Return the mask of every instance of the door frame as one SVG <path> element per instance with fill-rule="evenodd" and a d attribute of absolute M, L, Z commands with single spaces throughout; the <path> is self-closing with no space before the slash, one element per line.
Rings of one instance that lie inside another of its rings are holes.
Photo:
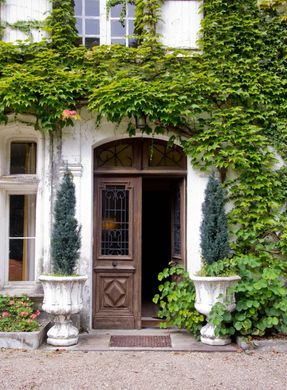
<path fill-rule="evenodd" d="M 148 167 L 145 156 L 140 156 L 139 152 L 146 152 L 147 150 L 143 139 L 139 139 L 140 144 L 136 143 L 138 138 L 132 139 L 124 139 L 118 140 L 134 144 L 134 151 L 135 163 L 129 167 L 114 167 L 109 166 L 105 167 L 96 165 L 96 152 L 111 143 L 104 144 L 94 149 L 94 176 L 93 185 L 94 189 L 93 202 L 93 250 L 92 307 L 92 328 L 100 328 L 98 327 L 106 328 L 113 327 L 113 320 L 109 321 L 106 316 L 107 323 L 102 326 L 101 325 L 95 315 L 97 307 L 99 307 L 98 297 L 96 291 L 99 285 L 99 281 L 97 277 L 97 271 L 106 272 L 106 275 L 112 274 L 111 270 L 105 269 L 104 265 L 96 266 L 96 261 L 99 250 L 97 242 L 99 242 L 101 229 L 99 214 L 99 195 L 96 189 L 98 180 L 107 182 L 125 182 L 129 180 L 137 179 L 137 199 L 135 208 L 137 211 L 135 225 L 131 229 L 137 233 L 132 235 L 137 238 L 135 243 L 132 239 L 133 250 L 135 255 L 135 269 L 130 271 L 134 276 L 134 288 L 135 294 L 133 303 L 134 311 L 134 323 L 129 321 L 121 327 L 141 329 L 141 311 L 142 295 L 142 260 L 141 251 L 142 239 L 141 235 L 142 223 L 142 178 L 147 177 L 157 177 L 165 179 L 177 179 L 181 180 L 180 191 L 181 195 L 180 204 L 181 215 L 180 217 L 182 230 L 181 231 L 181 256 L 172 256 L 172 260 L 176 263 L 180 263 L 186 268 L 186 179 L 187 173 L 186 166 L 176 167 Z M 158 140 L 162 143 L 168 144 L 164 140 Z M 173 236 L 171 233 L 171 240 L 173 243 Z M 116 329 L 118 324 L 114 324 Z M 122 270 L 124 276 L 124 270 Z"/>

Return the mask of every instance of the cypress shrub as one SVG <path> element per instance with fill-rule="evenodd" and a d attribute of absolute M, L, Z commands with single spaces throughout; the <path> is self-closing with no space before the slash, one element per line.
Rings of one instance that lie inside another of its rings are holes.
<path fill-rule="evenodd" d="M 203 259 L 207 264 L 211 264 L 216 261 L 224 258 L 228 256 L 230 250 L 228 242 L 229 241 L 228 232 L 227 219 L 224 208 L 224 192 L 221 184 L 213 173 L 209 178 L 205 193 L 205 198 L 202 207 L 203 220 L 201 226 L 201 247 Z"/>
<path fill-rule="evenodd" d="M 77 261 L 79 258 L 81 242 L 80 232 L 80 228 L 75 217 L 75 207 L 76 203 L 75 192 L 75 187 L 73 181 L 71 172 L 66 171 L 63 180 L 57 193 L 54 211 L 54 221 L 52 233 L 51 251 L 54 274 L 71 275 L 74 273 Z"/>

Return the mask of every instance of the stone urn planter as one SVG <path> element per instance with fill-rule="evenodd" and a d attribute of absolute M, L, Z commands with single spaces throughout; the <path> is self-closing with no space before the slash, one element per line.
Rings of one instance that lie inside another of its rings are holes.
<path fill-rule="evenodd" d="M 207 324 L 203 326 L 200 332 L 201 334 L 201 342 L 210 345 L 226 345 L 231 343 L 231 339 L 227 337 L 216 336 L 214 325 L 208 322 L 208 316 L 214 304 L 220 302 L 225 304 L 227 309 L 231 312 L 235 309 L 235 294 L 227 295 L 227 289 L 242 279 L 236 275 L 234 276 L 210 277 L 192 276 L 191 279 L 195 285 L 196 295 L 195 308 L 201 313 L 205 315 L 207 319 Z"/>
<path fill-rule="evenodd" d="M 44 299 L 42 308 L 48 313 L 54 315 L 54 324 L 47 333 L 47 343 L 56 346 L 70 346 L 78 343 L 78 339 L 79 331 L 72 323 L 70 318 L 72 314 L 78 314 L 81 310 L 83 305 L 82 294 L 84 285 L 87 279 L 87 276 L 51 276 L 41 275 L 39 278 L 43 286 L 44 292 Z"/>

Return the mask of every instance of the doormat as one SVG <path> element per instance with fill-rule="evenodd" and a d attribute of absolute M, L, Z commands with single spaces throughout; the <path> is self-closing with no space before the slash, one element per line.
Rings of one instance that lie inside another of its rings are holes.
<path fill-rule="evenodd" d="M 171 343 L 171 339 L 169 335 L 167 336 L 138 336 L 126 335 L 124 336 L 111 336 L 109 346 L 112 347 L 126 348 L 131 347 L 137 347 L 158 348 L 170 348 L 172 347 Z"/>

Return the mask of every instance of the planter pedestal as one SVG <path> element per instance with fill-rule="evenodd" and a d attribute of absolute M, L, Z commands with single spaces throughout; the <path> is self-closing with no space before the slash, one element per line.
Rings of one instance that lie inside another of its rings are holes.
<path fill-rule="evenodd" d="M 227 289 L 230 287 L 241 279 L 239 276 L 217 277 L 208 277 L 192 276 L 191 279 L 195 285 L 196 295 L 195 308 L 201 313 L 205 315 L 207 319 L 207 324 L 203 326 L 200 332 L 201 334 L 201 342 L 210 345 L 226 345 L 231 343 L 231 339 L 228 337 L 216 336 L 214 325 L 208 322 L 208 316 L 214 304 L 220 302 L 225 304 L 228 311 L 232 312 L 236 307 L 234 294 L 227 297 Z"/>
<path fill-rule="evenodd" d="M 82 308 L 82 293 L 87 277 L 83 276 L 69 277 L 71 276 L 48 276 L 42 275 L 39 278 L 43 286 L 44 292 L 44 299 L 42 308 L 48 313 L 54 315 L 54 324 L 47 334 L 47 343 L 56 346 L 69 346 L 77 344 L 79 332 L 77 328 L 72 323 L 70 318 L 72 314 L 76 314 L 80 312 Z"/>

